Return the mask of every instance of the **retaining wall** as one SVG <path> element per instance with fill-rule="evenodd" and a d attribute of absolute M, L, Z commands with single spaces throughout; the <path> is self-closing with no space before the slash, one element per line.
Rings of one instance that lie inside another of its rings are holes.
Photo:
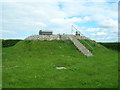
<path fill-rule="evenodd" d="M 27 40 L 65 40 L 69 39 L 69 36 L 71 36 L 71 35 L 34 35 L 30 36 L 24 39 Z M 72 35 L 79 39 L 88 39 L 84 36 L 80 36 Z"/>

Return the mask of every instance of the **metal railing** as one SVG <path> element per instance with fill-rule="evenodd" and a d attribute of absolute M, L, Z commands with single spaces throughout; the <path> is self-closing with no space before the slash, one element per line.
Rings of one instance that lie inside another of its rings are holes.
<path fill-rule="evenodd" d="M 85 37 L 87 39 L 91 42 L 91 39 L 83 35 L 76 27 L 72 25 L 72 29 L 71 27 L 72 31 L 75 29 L 76 31 L 74 32 L 78 32 L 80 35 L 81 36 Z M 83 39 L 80 40 L 83 40 L 86 44 L 87 45 L 92 49 L 92 53 L 94 54 L 94 48 L 88 43 Z"/>

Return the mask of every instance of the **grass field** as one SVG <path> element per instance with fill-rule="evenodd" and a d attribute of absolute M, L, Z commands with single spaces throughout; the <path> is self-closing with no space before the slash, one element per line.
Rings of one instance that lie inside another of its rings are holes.
<path fill-rule="evenodd" d="M 117 88 L 118 86 L 118 52 L 114 50 L 108 49 L 105 47 L 92 41 L 92 44 L 94 48 L 94 56 L 90 57 L 86 57 L 76 49 L 72 42 L 64 41 L 58 41 L 54 40 L 56 41 L 19 41 L 16 45 L 9 47 L 4 47 L 2 52 L 3 64 L 3 88 Z M 68 69 L 65 69 L 59 70 L 55 68 L 59 66 L 65 67 Z"/>

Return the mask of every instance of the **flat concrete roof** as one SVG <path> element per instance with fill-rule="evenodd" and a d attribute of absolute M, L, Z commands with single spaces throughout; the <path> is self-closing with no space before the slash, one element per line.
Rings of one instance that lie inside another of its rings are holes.
<path fill-rule="evenodd" d="M 39 30 L 42 32 L 52 32 L 54 31 L 46 30 Z"/>

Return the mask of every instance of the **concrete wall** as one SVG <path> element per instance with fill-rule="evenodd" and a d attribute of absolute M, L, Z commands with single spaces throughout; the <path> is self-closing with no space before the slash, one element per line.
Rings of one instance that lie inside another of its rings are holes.
<path fill-rule="evenodd" d="M 72 36 L 70 35 L 33 35 L 28 37 L 24 40 L 65 40 L 69 39 L 69 36 Z M 86 37 L 82 36 L 78 36 L 72 35 L 73 36 L 74 36 L 79 39 L 86 39 Z"/>
<path fill-rule="evenodd" d="M 28 37 L 24 40 L 66 40 L 68 38 L 66 36 L 60 35 L 33 35 Z"/>
<path fill-rule="evenodd" d="M 76 36 L 76 38 L 81 39 L 87 39 L 87 37 L 83 36 Z"/>

